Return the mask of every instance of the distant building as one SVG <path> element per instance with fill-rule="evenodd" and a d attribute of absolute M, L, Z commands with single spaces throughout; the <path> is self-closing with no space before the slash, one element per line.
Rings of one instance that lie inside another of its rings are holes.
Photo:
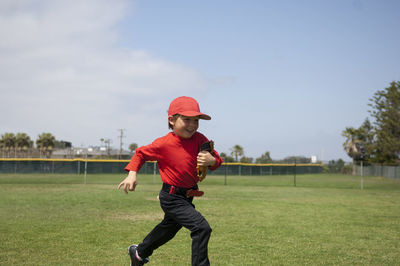
<path fill-rule="evenodd" d="M 317 156 L 313 155 L 312 157 L 311 155 L 311 163 L 317 163 Z"/>
<path fill-rule="evenodd" d="M 120 157 L 120 149 L 111 149 L 113 148 L 108 149 L 105 147 L 100 147 L 94 146 L 92 147 L 80 147 L 76 148 L 74 147 L 59 149 L 55 149 L 52 154 L 51 158 L 80 158 L 103 159 L 119 159 L 121 156 L 121 159 L 130 159 L 133 154 L 129 151 L 123 150 Z"/>

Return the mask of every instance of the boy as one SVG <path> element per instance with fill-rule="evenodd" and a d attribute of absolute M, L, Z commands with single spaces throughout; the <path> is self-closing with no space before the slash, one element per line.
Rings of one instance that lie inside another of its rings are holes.
<path fill-rule="evenodd" d="M 212 170 L 217 168 L 222 164 L 222 159 L 216 151 L 200 151 L 201 145 L 209 140 L 197 131 L 199 124 L 199 119 L 210 120 L 211 117 L 200 112 L 199 106 L 196 100 L 190 97 L 183 96 L 175 99 L 171 102 L 168 111 L 168 125 L 172 132 L 155 140 L 152 144 L 138 148 L 125 170 L 129 172 L 128 176 L 119 184 L 118 189 L 123 186 L 125 192 L 134 191 L 137 184 L 137 173 L 145 162 L 150 160 L 157 161 L 163 185 L 159 195 L 160 205 L 164 212 L 164 218 L 145 238 L 141 244 L 129 246 L 131 265 L 142 265 L 149 261 L 148 257 L 159 247 L 172 239 L 183 226 L 191 231 L 192 245 L 192 265 L 210 265 L 207 248 L 210 235 L 212 231 L 206 219 L 197 211 L 192 203 L 194 196 L 201 196 L 203 192 L 199 191 L 197 184 L 199 180 L 196 169 L 197 165 L 207 167 Z"/>

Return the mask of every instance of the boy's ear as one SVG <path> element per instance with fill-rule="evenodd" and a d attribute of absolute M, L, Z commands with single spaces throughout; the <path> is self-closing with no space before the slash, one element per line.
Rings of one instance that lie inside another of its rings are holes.
<path fill-rule="evenodd" d="M 172 116 L 168 116 L 168 122 L 171 127 L 173 127 L 176 119 Z"/>

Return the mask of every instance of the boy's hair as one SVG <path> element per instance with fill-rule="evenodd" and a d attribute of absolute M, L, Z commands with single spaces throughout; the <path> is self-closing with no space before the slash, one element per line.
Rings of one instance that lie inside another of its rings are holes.
<path fill-rule="evenodd" d="M 175 120 L 182 115 L 178 114 L 176 114 L 172 116 L 172 119 Z M 173 130 L 173 127 L 170 123 L 168 119 L 168 128 L 172 130 Z"/>

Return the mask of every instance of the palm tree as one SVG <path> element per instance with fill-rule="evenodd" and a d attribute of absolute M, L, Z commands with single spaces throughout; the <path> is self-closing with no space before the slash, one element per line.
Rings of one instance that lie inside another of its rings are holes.
<path fill-rule="evenodd" d="M 368 119 L 366 119 L 360 128 L 356 128 L 348 127 L 342 132 L 342 136 L 346 137 L 346 141 L 342 144 L 347 154 L 355 161 L 367 159 L 370 157 L 374 148 L 373 141 L 374 136 L 373 129 L 372 125 Z"/>
<path fill-rule="evenodd" d="M 234 156 L 236 163 L 239 159 L 239 157 L 244 155 L 243 147 L 242 147 L 239 145 L 235 145 L 231 150 L 231 155 Z"/>
<path fill-rule="evenodd" d="M 220 157 L 224 160 L 222 161 L 226 163 L 230 162 L 234 162 L 234 158 L 233 157 L 226 154 L 227 153 L 222 152 L 221 154 L 220 152 Z"/>
<path fill-rule="evenodd" d="M 53 149 L 55 145 L 55 137 L 50 133 L 41 133 L 43 134 L 39 135 L 37 140 L 36 141 L 37 148 L 39 149 L 40 153 L 43 153 L 48 158 L 50 157 Z"/>
<path fill-rule="evenodd" d="M 132 153 L 138 148 L 138 144 L 134 143 L 132 143 L 131 145 L 130 143 L 129 149 L 131 152 Z"/>
<path fill-rule="evenodd" d="M 15 145 L 18 151 L 19 152 L 23 155 L 26 154 L 29 149 L 33 147 L 33 142 L 30 138 L 26 133 L 17 133 L 16 136 L 16 145 Z"/>
<path fill-rule="evenodd" d="M 15 133 L 4 133 L 1 138 L 0 141 L 0 147 L 2 151 L 7 153 L 7 157 L 9 157 L 10 156 L 10 152 L 14 151 L 15 153 L 15 148 L 16 138 L 14 134 Z"/>
<path fill-rule="evenodd" d="M 265 151 L 265 153 L 260 156 L 262 157 L 256 158 L 256 163 L 271 163 L 272 161 L 270 154 L 271 153 L 267 151 L 266 153 Z"/>

